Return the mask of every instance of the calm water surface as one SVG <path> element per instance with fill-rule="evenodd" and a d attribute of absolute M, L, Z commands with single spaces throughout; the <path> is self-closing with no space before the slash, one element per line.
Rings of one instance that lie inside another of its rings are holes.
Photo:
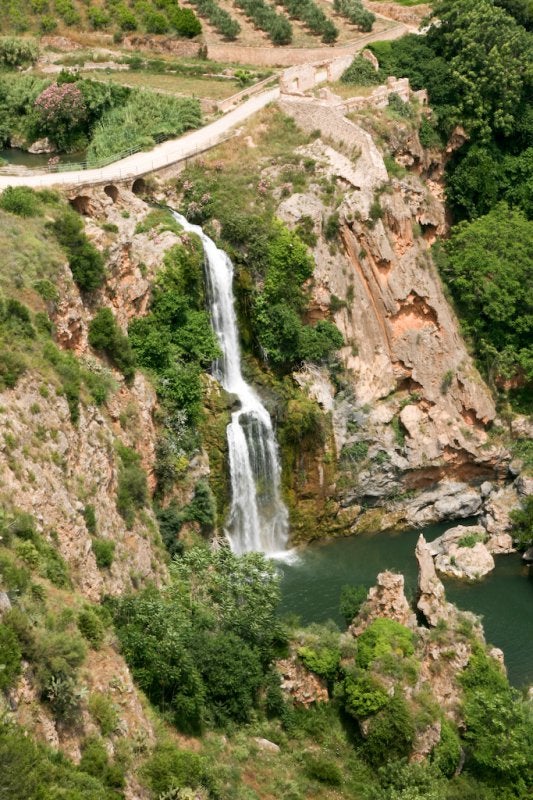
<path fill-rule="evenodd" d="M 396 534 L 383 533 L 346 538 L 318 545 L 312 545 L 303 550 L 295 562 L 278 564 L 282 575 L 282 598 L 281 613 L 297 614 L 304 624 L 332 619 L 342 624 L 338 608 L 341 588 L 347 584 L 363 584 L 368 587 L 374 585 L 378 573 L 389 568 L 401 572 L 405 575 L 407 597 L 416 590 L 417 567 L 414 551 L 420 530 Z M 507 556 L 496 556 L 496 569 L 481 582 L 471 584 L 448 579 L 444 581 L 448 599 L 464 610 L 470 610 L 482 616 L 487 641 L 503 649 L 510 681 L 519 687 L 533 682 L 533 572 L 522 566 L 520 555 L 514 554 Z M 429 527 L 423 531 L 429 542 L 453 524 Z"/>
<path fill-rule="evenodd" d="M 24 166 L 30 168 L 40 168 L 47 167 L 49 159 L 56 154 L 35 154 L 15 148 L 8 148 L 6 149 L 0 149 L 0 165 L 2 159 L 15 166 Z M 86 152 L 80 152 L 60 155 L 60 159 L 61 163 L 78 163 L 84 160 Z"/>

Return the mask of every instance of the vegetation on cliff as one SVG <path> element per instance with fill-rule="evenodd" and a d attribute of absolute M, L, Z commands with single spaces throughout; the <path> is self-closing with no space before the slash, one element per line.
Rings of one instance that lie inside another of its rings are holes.
<path fill-rule="evenodd" d="M 444 274 L 456 302 L 466 333 L 471 337 L 484 372 L 501 385 L 521 385 L 531 380 L 532 363 L 529 288 L 533 282 L 531 254 L 533 109 L 531 104 L 533 40 L 529 29 L 531 19 L 525 3 L 496 3 L 491 0 L 443 0 L 435 5 L 432 16 L 437 22 L 430 27 L 426 36 L 408 36 L 395 42 L 379 43 L 371 46 L 379 60 L 382 73 L 408 76 L 413 88 L 427 88 L 436 126 L 445 140 L 458 125 L 464 128 L 466 141 L 448 162 L 446 169 L 447 199 L 455 220 L 462 225 L 452 231 L 450 243 L 445 246 Z M 513 251 L 523 245 L 522 255 Z"/>

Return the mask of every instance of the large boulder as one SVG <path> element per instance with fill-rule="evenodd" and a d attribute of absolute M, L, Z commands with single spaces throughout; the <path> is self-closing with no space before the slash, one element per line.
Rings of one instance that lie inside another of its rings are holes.
<path fill-rule="evenodd" d="M 447 552 L 437 556 L 435 560 L 435 566 L 437 571 L 448 576 L 461 579 L 478 580 L 493 570 L 495 566 L 494 558 L 483 542 L 478 541 L 472 546 L 465 546 L 455 543 L 450 546 Z"/>
<path fill-rule="evenodd" d="M 415 629 L 417 624 L 416 618 L 405 596 L 403 575 L 386 571 L 378 574 L 376 585 L 369 590 L 366 601 L 349 629 L 353 636 L 357 636 L 361 633 L 375 620 L 379 618 L 385 618 L 393 620 L 403 625 Z"/>
<path fill-rule="evenodd" d="M 423 615 L 430 626 L 435 627 L 441 619 L 447 622 L 456 618 L 457 611 L 453 605 L 447 602 L 444 587 L 441 581 L 437 576 L 433 559 L 430 549 L 422 533 L 418 540 L 415 552 L 419 568 L 418 585 L 418 597 L 417 608 Z"/>

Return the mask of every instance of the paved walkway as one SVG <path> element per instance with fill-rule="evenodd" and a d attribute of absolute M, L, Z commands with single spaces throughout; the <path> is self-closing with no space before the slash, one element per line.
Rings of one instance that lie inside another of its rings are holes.
<path fill-rule="evenodd" d="M 19 175 L 0 175 L 0 191 L 10 186 L 27 186 L 36 188 L 55 186 L 65 186 L 70 187 L 108 183 L 125 180 L 132 180 L 184 160 L 206 150 L 222 141 L 232 128 L 240 124 L 270 103 L 279 99 L 281 93 L 279 85 L 255 95 L 245 102 L 215 121 L 180 138 L 167 141 L 146 152 L 139 152 L 99 169 L 77 170 L 54 173 Z M 397 38 L 403 35 L 407 29 L 403 24 L 398 24 L 386 32 L 386 37 L 381 34 L 369 34 L 357 41 L 357 51 L 370 42 L 382 38 Z M 314 50 L 316 64 L 316 57 L 319 53 Z"/>
<path fill-rule="evenodd" d="M 147 152 L 140 152 L 102 168 L 23 176 L 0 175 L 0 191 L 9 186 L 28 186 L 36 188 L 62 185 L 65 186 L 98 184 L 137 178 L 183 160 L 200 152 L 221 141 L 233 127 L 242 123 L 258 111 L 280 97 L 280 90 L 278 86 L 255 96 L 217 120 L 178 139 L 166 141 Z"/>

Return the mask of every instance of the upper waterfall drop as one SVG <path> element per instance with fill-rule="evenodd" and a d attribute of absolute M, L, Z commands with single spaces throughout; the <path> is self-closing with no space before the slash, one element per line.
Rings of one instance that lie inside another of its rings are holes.
<path fill-rule="evenodd" d="M 232 414 L 231 421 L 227 428 L 227 435 L 232 495 L 231 506 L 226 532 L 232 550 L 238 554 L 255 551 L 271 555 L 285 550 L 288 538 L 288 513 L 281 497 L 281 468 L 278 447 L 269 413 L 252 387 L 244 380 L 241 370 L 240 348 L 233 293 L 233 265 L 227 254 L 218 248 L 199 226 L 191 224 L 180 214 L 173 211 L 174 218 L 185 230 L 197 234 L 201 240 L 205 257 L 207 293 L 212 323 L 222 354 L 215 364 L 215 376 L 226 391 L 237 396 L 241 407 Z"/>

